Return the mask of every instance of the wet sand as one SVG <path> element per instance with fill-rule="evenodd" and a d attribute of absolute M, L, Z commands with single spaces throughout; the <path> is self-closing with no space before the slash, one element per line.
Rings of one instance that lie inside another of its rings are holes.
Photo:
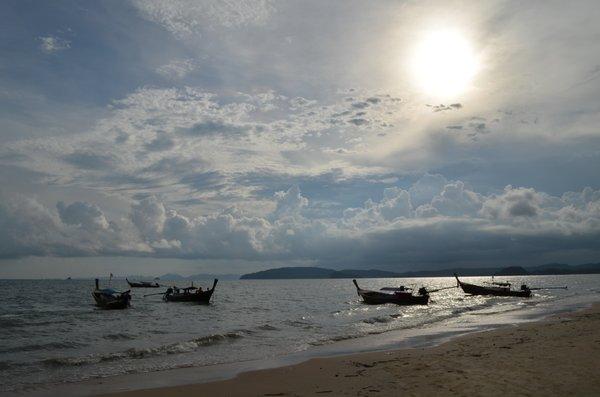
<path fill-rule="evenodd" d="M 395 395 L 412 396 L 437 395 L 461 396 L 466 395 L 485 396 L 528 395 L 534 396 L 563 395 L 585 396 L 600 395 L 600 303 L 591 308 L 571 314 L 558 315 L 542 322 L 531 323 L 467 335 L 433 348 L 409 349 L 313 359 L 297 365 L 243 373 L 232 379 L 207 383 L 109 394 L 113 397 L 204 396 L 385 396 Z"/>

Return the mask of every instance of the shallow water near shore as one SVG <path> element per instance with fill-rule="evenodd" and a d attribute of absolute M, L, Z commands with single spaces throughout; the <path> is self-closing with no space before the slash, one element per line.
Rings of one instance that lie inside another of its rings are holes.
<path fill-rule="evenodd" d="M 569 285 L 569 290 L 537 290 L 532 298 L 472 297 L 455 288 L 434 293 L 429 306 L 398 307 L 394 305 L 370 306 L 361 303 L 350 280 L 260 280 L 226 281 L 219 283 L 211 305 L 163 303 L 158 296 L 143 298 L 144 294 L 157 292 L 151 289 L 134 289 L 131 309 L 121 311 L 105 311 L 94 308 L 90 293 L 94 282 L 90 280 L 0 280 L 0 367 L 1 391 L 31 391 L 52 384 L 186 367 L 227 366 L 249 369 L 243 363 L 288 362 L 320 354 L 335 354 L 432 343 L 457 334 L 536 318 L 596 301 L 600 295 L 600 275 L 504 277 L 518 287 L 522 282 L 534 287 Z M 363 288 L 376 289 L 386 286 L 409 285 L 417 287 L 424 285 L 431 289 L 456 284 L 453 278 L 421 278 L 417 279 L 364 279 L 359 281 Z M 464 278 L 473 282 L 484 282 L 490 278 Z M 118 289 L 126 289 L 126 285 L 118 281 L 112 284 Z M 205 281 L 194 284 L 207 286 L 212 283 Z"/>

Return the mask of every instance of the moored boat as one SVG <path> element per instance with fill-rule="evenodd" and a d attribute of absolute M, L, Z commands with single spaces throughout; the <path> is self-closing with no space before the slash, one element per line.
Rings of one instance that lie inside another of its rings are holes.
<path fill-rule="evenodd" d="M 411 288 L 404 287 L 392 288 L 383 288 L 384 291 L 391 291 L 391 293 L 361 289 L 354 278 L 353 282 L 356 287 L 358 295 L 363 299 L 364 303 L 369 304 L 382 304 L 393 303 L 399 305 L 427 305 L 429 300 L 429 292 L 423 287 L 419 289 L 417 295 L 413 295 Z"/>
<path fill-rule="evenodd" d="M 214 279 L 213 285 L 211 289 L 203 290 L 199 288 L 193 286 L 182 288 L 173 287 L 169 287 L 163 296 L 163 300 L 170 302 L 194 302 L 202 304 L 209 304 L 214 291 L 216 286 L 218 282 L 218 279 Z"/>
<path fill-rule="evenodd" d="M 159 288 L 160 286 L 158 283 L 154 282 L 143 281 L 137 282 L 130 282 L 126 277 L 126 281 L 130 287 L 135 288 Z"/>
<path fill-rule="evenodd" d="M 462 282 L 455 273 L 454 275 L 457 281 L 458 285 L 466 294 L 475 295 L 509 296 L 520 297 L 531 297 L 531 289 L 524 284 L 521 286 L 520 290 L 513 290 L 510 283 L 502 282 L 503 283 L 495 282 L 489 286 L 483 286 Z"/>
<path fill-rule="evenodd" d="M 104 309 L 124 309 L 129 307 L 131 299 L 130 291 L 120 292 L 116 291 L 112 288 L 107 288 L 99 289 L 99 280 L 95 278 L 95 290 L 91 293 L 96 303 L 96 306 L 100 307 Z"/>

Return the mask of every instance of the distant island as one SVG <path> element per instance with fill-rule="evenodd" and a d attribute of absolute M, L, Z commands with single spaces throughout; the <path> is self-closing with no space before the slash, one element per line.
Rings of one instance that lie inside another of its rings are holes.
<path fill-rule="evenodd" d="M 600 263 L 592 263 L 580 265 L 573 265 L 553 263 L 538 266 L 526 267 L 515 266 L 492 268 L 455 268 L 436 270 L 412 271 L 399 273 L 374 269 L 366 270 L 350 269 L 338 270 L 316 267 L 285 267 L 266 270 L 242 275 L 239 279 L 324 279 L 347 278 L 407 278 L 430 277 L 443 277 L 451 276 L 455 273 L 465 276 L 482 276 L 547 275 L 586 274 L 600 274 Z"/>

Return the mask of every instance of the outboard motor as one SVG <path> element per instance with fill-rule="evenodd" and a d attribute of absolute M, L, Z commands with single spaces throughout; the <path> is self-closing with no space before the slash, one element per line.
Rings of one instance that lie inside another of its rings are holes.
<path fill-rule="evenodd" d="M 522 284 L 520 289 L 523 291 L 529 290 L 529 289 L 526 284 Z"/>
<path fill-rule="evenodd" d="M 97 277 L 95 280 L 95 286 L 96 290 L 99 290 L 99 280 Z"/>
<path fill-rule="evenodd" d="M 419 294 L 422 295 L 427 295 L 428 293 L 427 289 L 425 287 L 421 287 L 418 291 Z"/>

